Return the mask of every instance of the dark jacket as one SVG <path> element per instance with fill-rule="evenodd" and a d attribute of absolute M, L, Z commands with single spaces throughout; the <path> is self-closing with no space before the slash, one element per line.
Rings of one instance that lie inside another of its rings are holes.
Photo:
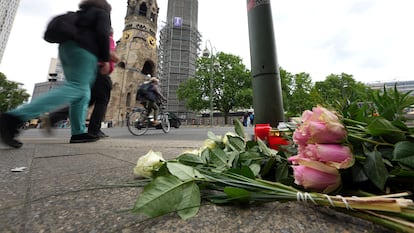
<path fill-rule="evenodd" d="M 146 95 L 146 99 L 150 100 L 148 101 L 156 102 L 158 99 L 158 95 L 155 88 L 156 88 L 154 84 L 151 83 L 150 85 L 151 85 Z"/>
<path fill-rule="evenodd" d="M 82 7 L 79 12 L 79 17 L 77 23 L 79 27 L 78 35 L 76 36 L 76 40 L 80 47 L 84 48 L 92 53 L 97 56 L 98 60 L 102 62 L 110 62 L 110 57 L 109 40 L 111 23 L 110 16 L 106 11 L 100 8 L 94 6 L 88 5 Z"/>

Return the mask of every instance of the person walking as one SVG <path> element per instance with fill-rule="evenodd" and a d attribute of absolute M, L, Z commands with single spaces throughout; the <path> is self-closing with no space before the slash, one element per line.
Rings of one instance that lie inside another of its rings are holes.
<path fill-rule="evenodd" d="M 94 82 L 96 77 L 97 69 L 96 65 L 98 61 L 103 62 L 98 71 L 104 74 L 108 74 L 110 69 L 109 61 L 110 59 L 109 51 L 110 19 L 111 5 L 105 0 L 84 0 L 79 3 L 78 20 L 77 19 L 78 33 L 75 39 L 64 42 L 59 45 L 59 56 L 66 79 L 63 85 L 40 96 L 29 103 L 21 106 L 13 110 L 0 115 L 0 134 L 2 142 L 11 147 L 19 148 L 24 144 L 16 139 L 19 133 L 19 127 L 22 123 L 39 116 L 44 113 L 69 103 L 70 107 L 71 134 L 70 143 L 75 143 L 92 142 L 98 140 L 98 137 L 87 133 L 85 123 L 88 105 L 90 98 L 90 87 Z"/>
<path fill-rule="evenodd" d="M 95 82 L 91 90 L 91 98 L 88 106 L 94 105 L 93 110 L 91 114 L 89 123 L 88 128 L 88 133 L 102 138 L 109 137 L 105 133 L 101 131 L 101 125 L 106 113 L 108 103 L 109 103 L 112 86 L 112 82 L 109 74 L 111 74 L 114 69 L 115 65 L 119 60 L 119 59 L 115 52 L 115 43 L 113 37 L 113 29 L 111 28 L 109 40 L 110 56 L 110 69 L 108 74 L 102 74 L 98 72 Z M 41 117 L 42 122 L 43 124 L 42 128 L 46 128 L 46 132 L 51 132 L 51 127 L 57 123 L 62 120 L 66 120 L 69 115 L 69 106 L 65 107 L 49 113 L 49 114 Z M 102 64 L 98 63 L 98 67 Z"/>

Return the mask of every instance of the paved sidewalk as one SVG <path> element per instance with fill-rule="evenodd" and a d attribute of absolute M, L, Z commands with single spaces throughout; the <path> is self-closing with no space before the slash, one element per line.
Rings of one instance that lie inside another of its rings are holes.
<path fill-rule="evenodd" d="M 343 233 L 356 232 L 369 232 L 384 233 L 390 231 L 367 222 L 341 214 L 324 207 L 318 207 L 302 203 L 272 203 L 244 208 L 228 206 L 204 205 L 197 216 L 186 221 L 182 220 L 175 214 L 147 220 L 144 216 L 129 213 L 128 209 L 132 207 L 141 189 L 136 187 L 116 187 L 116 185 L 134 182 L 133 168 L 138 158 L 150 150 L 161 151 L 166 159 L 174 157 L 185 150 L 199 148 L 203 142 L 185 141 L 165 141 L 161 144 L 154 142 L 149 143 L 138 140 L 115 139 L 109 138 L 94 143 L 76 144 L 69 144 L 68 139 L 38 138 L 23 138 L 24 146 L 19 149 L 9 149 L 0 144 L 0 232 L 36 233 L 41 232 L 86 232 L 90 233 L 111 232 L 131 232 L 160 233 L 169 232 L 202 233 L 218 232 L 222 233 L 263 232 L 281 232 L 285 233 L 310 232 L 339 232 Z M 12 172 L 11 168 L 28 167 L 23 172 Z"/>

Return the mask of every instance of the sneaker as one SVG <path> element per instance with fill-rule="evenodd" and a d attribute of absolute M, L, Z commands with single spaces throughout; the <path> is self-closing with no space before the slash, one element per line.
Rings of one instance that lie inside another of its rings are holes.
<path fill-rule="evenodd" d="M 12 115 L 7 113 L 4 113 L 0 115 L 0 132 L 1 140 L 7 145 L 14 148 L 19 148 L 24 144 L 14 138 L 17 137 L 19 133 L 19 126 L 20 126 L 22 122 L 16 117 Z"/>
<path fill-rule="evenodd" d="M 49 116 L 45 115 L 44 115 L 40 117 L 41 124 L 41 128 L 45 130 L 44 131 L 48 136 L 52 136 L 53 132 L 52 131 L 51 121 Z"/>
<path fill-rule="evenodd" d="M 99 138 L 97 135 L 93 135 L 88 133 L 82 133 L 84 134 L 73 135 L 71 136 L 70 143 L 81 143 L 94 142 L 100 139 Z"/>

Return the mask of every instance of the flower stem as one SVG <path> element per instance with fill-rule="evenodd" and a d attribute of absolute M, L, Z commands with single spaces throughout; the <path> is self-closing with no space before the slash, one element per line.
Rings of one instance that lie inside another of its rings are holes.
<path fill-rule="evenodd" d="M 394 144 L 392 144 L 384 142 L 380 142 L 373 140 L 365 138 L 350 134 L 348 134 L 348 138 L 349 137 L 365 142 L 371 143 L 377 145 L 387 146 L 394 147 Z"/>
<path fill-rule="evenodd" d="M 345 123 L 349 123 L 356 124 L 364 126 L 365 126 L 369 125 L 367 123 L 354 120 L 346 118 L 344 118 L 343 121 Z"/>

